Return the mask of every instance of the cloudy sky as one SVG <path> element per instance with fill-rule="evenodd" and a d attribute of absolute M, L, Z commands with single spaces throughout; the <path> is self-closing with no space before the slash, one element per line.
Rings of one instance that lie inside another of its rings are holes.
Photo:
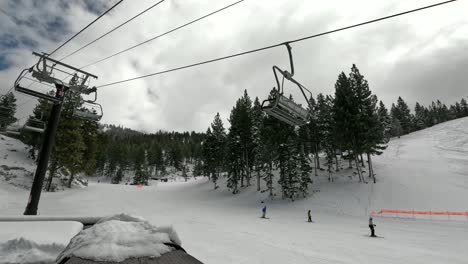
<path fill-rule="evenodd" d="M 337 76 L 342 71 L 348 73 L 352 63 L 356 64 L 369 82 L 372 91 L 389 106 L 401 95 L 412 106 L 417 101 L 426 105 L 437 98 L 449 104 L 468 96 L 468 1 L 460 0 L 453 3 L 416 13 L 298 43 L 292 44 L 296 70 L 295 77 L 314 93 L 332 94 Z M 190 26 L 86 69 L 100 78 L 92 83 L 97 86 L 108 83 L 290 40 L 340 27 L 438 2 L 431 0 L 402 0 L 382 1 L 360 0 L 332 0 L 322 1 L 300 0 L 246 0 L 237 5 Z M 205 131 L 216 113 L 220 113 L 226 124 L 230 110 L 245 88 L 253 99 L 257 96 L 263 100 L 274 85 L 272 65 L 288 69 L 287 49 L 280 47 L 265 51 L 197 67 L 99 89 L 99 101 L 104 109 L 103 122 L 117 124 L 148 132 L 159 130 L 180 131 L 188 130 Z M 116 2 L 118 0 L 0 0 L 0 94 L 8 90 L 22 69 L 35 63 L 31 51 L 50 52 Z M 77 67 L 83 66 L 171 29 L 234 2 L 234 0 L 168 0 L 105 38 L 63 61 Z M 125 0 L 120 5 L 52 56 L 61 58 L 157 2 L 156 0 Z M 36 103 L 34 99 L 18 94 L 18 117 L 27 116 Z M 298 92 L 293 86 L 287 86 L 290 92 L 301 102 Z"/>

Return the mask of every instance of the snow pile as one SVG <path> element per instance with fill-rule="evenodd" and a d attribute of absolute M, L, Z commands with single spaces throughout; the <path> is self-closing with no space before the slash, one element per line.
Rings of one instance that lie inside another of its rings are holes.
<path fill-rule="evenodd" d="M 170 227 L 159 228 L 140 218 L 122 214 L 102 219 L 90 228 L 82 231 L 72 239 L 70 243 L 64 251 L 57 257 L 58 262 L 67 257 L 75 256 L 76 257 L 98 261 L 114 261 L 119 262 L 129 258 L 144 257 L 158 257 L 163 254 L 171 251 L 172 247 L 164 245 L 164 243 L 172 243 L 181 244 L 180 240 L 174 230 Z"/>
<path fill-rule="evenodd" d="M 65 247 L 65 245 L 53 243 L 54 244 L 41 244 L 28 240 L 24 238 L 20 238 L 16 239 L 10 240 L 0 245 L 0 254 L 1 258 L 0 263 L 53 263 L 56 257 Z"/>

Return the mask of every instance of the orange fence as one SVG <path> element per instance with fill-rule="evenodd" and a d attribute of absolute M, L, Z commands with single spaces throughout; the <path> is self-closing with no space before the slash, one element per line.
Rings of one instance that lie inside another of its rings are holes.
<path fill-rule="evenodd" d="M 405 210 L 384 209 L 381 210 L 372 212 L 372 215 L 376 216 L 381 215 L 388 213 L 396 214 L 400 214 L 421 215 L 446 215 L 451 216 L 449 215 L 458 216 L 467 216 L 468 218 L 468 213 L 467 211 L 463 212 L 445 211 L 425 211 Z"/>

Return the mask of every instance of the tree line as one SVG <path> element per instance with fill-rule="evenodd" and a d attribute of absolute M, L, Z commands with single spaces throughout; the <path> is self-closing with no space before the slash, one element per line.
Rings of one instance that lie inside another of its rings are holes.
<path fill-rule="evenodd" d="M 266 192 L 272 196 L 280 193 L 283 198 L 293 200 L 307 195 L 315 175 L 321 170 L 327 171 L 329 181 L 333 181 L 333 176 L 339 169 L 338 156 L 344 157 L 358 176 L 360 182 L 376 181 L 372 165 L 372 156 L 381 154 L 390 138 L 396 137 L 450 120 L 468 116 L 468 107 L 465 98 L 448 107 L 438 100 L 426 107 L 416 102 L 413 113 L 401 96 L 389 109 L 371 92 L 368 82 L 354 64 L 348 74 L 341 72 L 335 83 L 335 92 L 331 95 L 319 94 L 315 97 L 310 97 L 307 109 L 310 115 L 310 122 L 299 128 L 292 127 L 262 112 L 260 99 L 256 98 L 252 101 L 246 90 L 232 108 L 228 121 L 230 126 L 226 129 L 218 112 L 206 133 L 160 131 L 150 134 L 146 134 L 118 126 L 100 124 L 95 121 L 84 120 L 73 116 L 76 98 L 66 97 L 55 143 L 49 163 L 46 190 L 54 190 L 52 178 L 65 175 L 69 187 L 77 174 L 108 176 L 112 183 L 119 183 L 127 176 L 131 176 L 133 184 L 148 184 L 150 178 L 161 177 L 179 172 L 186 178 L 190 169 L 194 176 L 205 175 L 212 181 L 215 189 L 219 187 L 219 179 L 226 177 L 226 187 L 235 194 L 252 185 L 256 186 L 257 191 Z M 15 122 L 16 102 L 14 94 L 10 92 L 0 100 L 0 129 L 4 132 L 8 131 L 7 127 Z M 30 147 L 30 156 L 35 159 L 41 146 L 43 134 L 29 131 L 23 129 L 19 138 Z M 37 119 L 46 123 L 50 114 L 51 104 L 40 99 L 26 123 Z M 368 174 L 366 179 L 362 168 L 367 159 Z M 270 92 L 269 99 L 273 98 L 277 92 L 274 88 Z"/>

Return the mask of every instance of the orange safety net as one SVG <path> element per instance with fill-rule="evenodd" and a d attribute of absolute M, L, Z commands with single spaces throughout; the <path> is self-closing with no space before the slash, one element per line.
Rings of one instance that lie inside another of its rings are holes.
<path fill-rule="evenodd" d="M 402 214 L 423 215 L 449 215 L 464 216 L 468 216 L 468 212 L 464 212 L 444 211 L 425 211 L 405 210 L 385 209 L 381 209 L 383 210 L 372 212 L 372 215 L 380 215 L 388 213 L 398 214 Z"/>

